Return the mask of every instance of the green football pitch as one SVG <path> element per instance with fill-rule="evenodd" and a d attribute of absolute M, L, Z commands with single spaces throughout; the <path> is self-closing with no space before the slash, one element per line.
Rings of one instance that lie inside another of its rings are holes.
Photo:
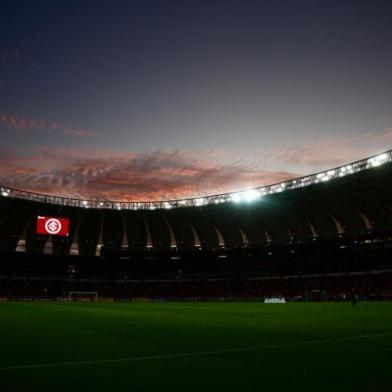
<path fill-rule="evenodd" d="M 0 303 L 0 391 L 265 391 L 392 391 L 392 303 L 360 303 L 354 308 L 348 303 L 300 303 L 278 304 L 246 303 L 114 303 Z"/>

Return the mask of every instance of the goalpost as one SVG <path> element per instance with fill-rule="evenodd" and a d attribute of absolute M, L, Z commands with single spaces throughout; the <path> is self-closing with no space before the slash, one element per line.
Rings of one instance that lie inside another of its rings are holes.
<path fill-rule="evenodd" d="M 97 301 L 98 297 L 98 292 L 88 291 L 70 291 L 69 293 L 69 297 L 68 297 L 70 301 L 90 302 L 94 302 Z"/>

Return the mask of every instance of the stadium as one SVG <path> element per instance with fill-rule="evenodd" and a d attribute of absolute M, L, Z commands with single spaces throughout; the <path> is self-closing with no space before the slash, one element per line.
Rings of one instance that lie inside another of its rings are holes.
<path fill-rule="evenodd" d="M 247 191 L 186 200 L 127 203 L 70 199 L 24 192 L 3 187 L 1 199 L 2 276 L 13 277 L 4 282 L 2 295 L 16 297 L 66 298 L 70 292 L 92 292 L 101 297 L 123 300 L 135 298 L 167 299 L 174 298 L 200 299 L 215 298 L 259 298 L 278 296 L 293 299 L 315 298 L 334 299 L 340 296 L 351 297 L 350 288 L 366 298 L 389 298 L 391 287 L 380 282 L 388 283 L 391 265 L 389 257 L 392 211 L 388 183 L 392 168 L 390 151 L 382 154 L 301 178 Z M 39 230 L 39 220 L 55 218 L 67 226 L 64 232 L 51 234 L 50 229 Z"/>
<path fill-rule="evenodd" d="M 345 361 L 355 361 L 363 371 L 377 375 L 366 378 L 372 384 L 376 376 L 381 389 L 374 389 L 339 373 L 339 388 L 336 376 L 324 383 L 325 390 L 385 390 L 384 368 L 389 353 L 382 348 L 392 337 L 389 327 L 391 321 L 392 278 L 391 249 L 392 197 L 391 190 L 392 150 L 381 154 L 312 175 L 242 192 L 193 199 L 135 203 L 70 199 L 33 193 L 1 187 L 1 249 L 0 298 L 10 306 L 2 308 L 11 314 L 11 324 L 2 325 L 3 335 L 13 336 L 13 345 L 6 349 L 0 371 L 8 382 L 21 388 L 49 388 L 51 377 L 56 381 L 64 372 L 75 371 L 77 381 L 93 378 L 94 389 L 110 389 L 109 372 L 115 372 L 119 385 L 130 385 L 120 372 L 131 371 L 134 385 L 141 390 L 183 385 L 190 382 L 191 374 L 187 366 L 194 366 L 203 374 L 194 385 L 196 391 L 206 382 L 229 389 L 239 382 L 253 390 L 260 381 L 260 374 L 267 388 L 287 389 L 290 381 L 297 388 L 305 382 L 303 376 L 294 375 L 301 367 L 292 363 L 299 356 L 303 360 L 317 349 L 323 350 L 323 357 L 318 364 L 306 366 L 311 372 L 309 389 L 319 383 L 320 371 L 313 366 L 332 366 L 334 374 L 345 366 Z M 220 374 L 235 356 L 245 362 L 239 366 L 242 375 L 234 379 Z M 275 362 L 276 351 L 284 353 L 278 365 L 265 365 L 267 370 L 255 375 L 255 365 L 263 354 Z M 21 336 L 20 317 L 29 318 L 25 327 L 40 330 L 39 334 Z M 37 361 L 30 357 L 40 351 L 43 338 L 49 347 Z M 378 358 L 369 365 L 367 357 L 374 349 L 373 343 L 377 346 Z M 160 373 L 160 380 L 148 380 L 147 368 Z M 277 382 L 279 368 L 294 380 Z M 337 359 L 331 350 L 348 350 L 349 354 Z M 31 375 L 16 382 L 14 378 L 21 371 Z M 70 390 L 72 382 L 68 380 L 57 390 Z M 165 367 L 179 367 L 179 378 Z M 31 348 L 15 351 L 13 347 L 24 344 Z M 57 339 L 65 339 L 66 347 Z"/>
<path fill-rule="evenodd" d="M 164 1 L 84 0 L 1 1 L 0 24 L 0 392 L 106 392 L 110 391 L 209 392 L 391 392 L 392 314 L 392 0 L 270 0 L 168 0 Z"/>

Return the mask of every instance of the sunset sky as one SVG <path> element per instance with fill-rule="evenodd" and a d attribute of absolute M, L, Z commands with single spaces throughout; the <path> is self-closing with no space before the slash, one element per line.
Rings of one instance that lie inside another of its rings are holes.
<path fill-rule="evenodd" d="M 0 3 L 0 184 L 27 190 L 73 197 L 121 200 L 153 200 L 199 196 L 260 186 L 342 164 L 392 148 L 392 1 L 355 1 L 229 1 L 86 1 L 37 1 L 4 1 Z"/>

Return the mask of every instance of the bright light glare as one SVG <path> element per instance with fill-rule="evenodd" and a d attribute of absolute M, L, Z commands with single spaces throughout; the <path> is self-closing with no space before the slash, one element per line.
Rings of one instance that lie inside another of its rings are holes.
<path fill-rule="evenodd" d="M 4 190 L 4 188 L 1 192 L 1 195 L 5 197 L 8 197 L 10 195 L 10 191 L 8 190 Z"/>
<path fill-rule="evenodd" d="M 203 198 L 197 198 L 195 202 L 196 206 L 201 206 L 205 204 L 206 200 Z"/>
<path fill-rule="evenodd" d="M 244 201 L 247 202 L 251 202 L 261 197 L 261 192 L 255 189 L 251 189 L 253 190 L 249 190 L 242 192 L 231 194 L 230 200 L 234 202 L 235 203 L 239 203 Z"/>
<path fill-rule="evenodd" d="M 243 193 L 243 196 L 244 200 L 248 202 L 253 201 L 259 198 L 260 198 L 261 194 L 259 191 L 255 190 L 248 190 Z"/>
<path fill-rule="evenodd" d="M 231 200 L 236 203 L 240 203 L 242 201 L 242 197 L 240 193 L 235 193 L 231 195 Z"/>
<path fill-rule="evenodd" d="M 388 155 L 385 153 L 371 158 L 369 158 L 368 163 L 370 166 L 375 167 L 379 166 L 385 163 L 388 159 Z"/>

